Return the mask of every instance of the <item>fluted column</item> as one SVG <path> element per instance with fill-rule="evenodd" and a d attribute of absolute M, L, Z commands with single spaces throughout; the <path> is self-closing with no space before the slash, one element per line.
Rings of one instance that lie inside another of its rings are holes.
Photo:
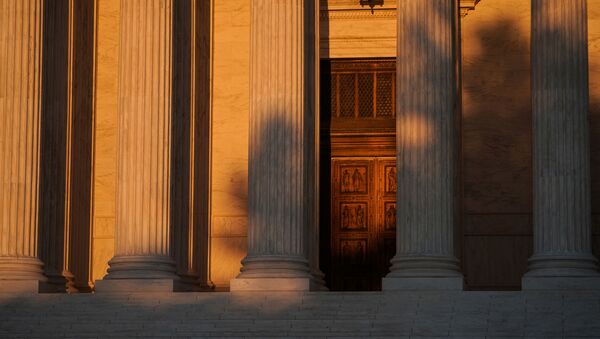
<path fill-rule="evenodd" d="M 45 280 L 42 269 L 43 264 L 38 258 L 37 239 L 38 235 L 39 157 L 39 149 L 41 96 L 42 0 L 0 0 L 0 240 L 0 292 L 10 292 L 21 290 L 38 291 L 39 281 Z"/>
<path fill-rule="evenodd" d="M 456 59 L 458 44 L 456 35 L 458 22 L 457 15 L 458 8 L 456 0 L 404 0 L 398 2 L 397 121 L 397 252 L 392 261 L 391 273 L 383 280 L 383 290 L 406 289 L 462 289 L 462 277 L 454 251 L 455 213 L 456 186 L 457 182 L 456 165 L 458 158 L 458 121 L 457 68 Z"/>
<path fill-rule="evenodd" d="M 306 129 L 315 127 L 307 120 L 314 119 L 313 96 L 308 93 L 309 88 L 314 88 L 314 83 L 307 81 L 307 72 L 314 71 L 306 65 L 312 62 L 306 55 L 306 49 L 314 48 L 313 44 L 306 42 L 305 23 L 307 16 L 312 16 L 313 1 L 297 0 L 251 0 L 251 56 L 249 158 L 248 208 L 249 212 L 248 251 L 239 276 L 231 281 L 231 290 L 307 290 L 312 288 L 313 281 L 309 265 L 308 243 L 310 239 L 307 208 L 309 203 L 307 198 L 308 186 L 308 162 L 306 148 L 313 143 L 308 140 L 310 134 Z"/>
<path fill-rule="evenodd" d="M 529 271 L 523 279 L 523 289 L 554 288 L 600 288 L 600 278 L 596 260 L 591 251 L 590 147 L 589 143 L 588 100 L 588 62 L 587 7 L 586 0 L 532 0 L 532 64 L 534 195 L 534 253 L 529 262 Z"/>
<path fill-rule="evenodd" d="M 172 113 L 171 100 L 172 68 L 172 0 L 121 0 L 121 12 L 118 105 L 118 146 L 116 240 L 115 255 L 109 263 L 110 267 L 104 283 L 111 280 L 152 279 L 166 281 L 165 289 L 172 288 L 172 281 L 175 277 L 175 265 L 170 246 L 170 206 L 171 128 Z M 113 284 L 110 286 L 140 286 L 145 283 L 136 280 L 135 284 Z"/>

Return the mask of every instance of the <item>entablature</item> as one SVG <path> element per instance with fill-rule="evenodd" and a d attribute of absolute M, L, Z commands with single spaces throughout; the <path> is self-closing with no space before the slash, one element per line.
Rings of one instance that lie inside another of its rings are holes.
<path fill-rule="evenodd" d="M 320 0 L 320 52 L 322 58 L 369 58 L 396 57 L 396 16 L 397 0 Z M 474 9 L 480 0 L 460 0 L 461 17 L 466 16 L 467 12 Z"/>
<path fill-rule="evenodd" d="M 391 11 L 397 9 L 397 0 L 320 0 L 320 8 L 322 13 L 325 11 L 345 11 L 366 10 L 371 12 L 371 14 L 375 14 L 375 10 Z M 461 13 L 461 16 L 465 16 L 470 10 L 474 10 L 476 5 L 481 0 L 459 0 L 459 4 Z"/>

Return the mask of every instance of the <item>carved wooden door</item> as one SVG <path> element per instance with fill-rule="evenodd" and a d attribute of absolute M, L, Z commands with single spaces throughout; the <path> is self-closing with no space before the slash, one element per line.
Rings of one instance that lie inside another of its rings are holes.
<path fill-rule="evenodd" d="M 331 193 L 331 281 L 331 290 L 377 290 L 381 288 L 381 278 L 389 272 L 390 260 L 395 253 L 395 201 L 396 177 L 395 160 L 391 158 L 370 158 L 333 158 L 331 165 Z"/>
<path fill-rule="evenodd" d="M 321 267 L 326 275 L 328 286 L 331 290 L 380 290 L 381 279 L 388 273 L 389 261 L 395 253 L 395 157 L 396 151 L 395 128 L 395 61 L 390 59 L 332 60 L 321 63 L 321 174 Z"/>

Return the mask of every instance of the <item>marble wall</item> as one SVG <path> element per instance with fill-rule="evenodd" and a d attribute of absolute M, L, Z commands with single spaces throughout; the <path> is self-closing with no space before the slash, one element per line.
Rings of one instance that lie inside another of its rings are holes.
<path fill-rule="evenodd" d="M 529 0 L 508 0 L 498 1 L 482 0 L 477 8 L 462 20 L 463 80 L 463 171 L 462 260 L 468 286 L 472 288 L 518 288 L 521 274 L 525 272 L 528 258 L 532 251 L 532 163 L 530 65 L 530 41 L 531 25 Z M 600 214 L 600 149 L 598 141 L 600 137 L 600 2 L 589 1 L 590 109 L 592 128 L 592 147 L 593 213 Z M 600 235 L 597 215 L 595 234 Z M 597 245 L 599 236 L 594 238 Z"/>
<path fill-rule="evenodd" d="M 493 1 L 481 1 L 475 10 L 462 19 L 463 85 L 462 148 L 463 209 L 462 222 L 462 261 L 466 284 L 473 289 L 491 286 L 500 288 L 518 287 L 521 275 L 525 272 L 533 244 L 531 223 L 532 201 L 530 55 L 530 0 L 515 0 Z"/>
<path fill-rule="evenodd" d="M 101 279 L 106 273 L 108 262 L 114 255 L 115 216 L 116 192 L 117 146 L 117 96 L 119 41 L 119 23 L 120 5 L 119 1 L 107 0 L 97 0 L 96 57 L 95 122 L 95 144 L 93 197 L 92 268 L 92 280 Z"/>
<path fill-rule="evenodd" d="M 228 285 L 230 279 L 239 273 L 240 261 L 246 255 L 248 150 L 249 78 L 250 0 L 222 0 L 214 2 L 213 15 L 213 67 L 212 140 L 212 218 L 211 233 L 210 278 L 217 287 Z"/>

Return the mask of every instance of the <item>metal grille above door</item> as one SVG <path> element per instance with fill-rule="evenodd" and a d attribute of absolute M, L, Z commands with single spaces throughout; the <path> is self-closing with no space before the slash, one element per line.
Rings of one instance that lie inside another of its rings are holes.
<path fill-rule="evenodd" d="M 331 96 L 331 114 L 332 120 L 341 119 L 393 119 L 395 115 L 395 61 L 369 60 L 354 61 L 337 60 L 331 63 Z"/>

